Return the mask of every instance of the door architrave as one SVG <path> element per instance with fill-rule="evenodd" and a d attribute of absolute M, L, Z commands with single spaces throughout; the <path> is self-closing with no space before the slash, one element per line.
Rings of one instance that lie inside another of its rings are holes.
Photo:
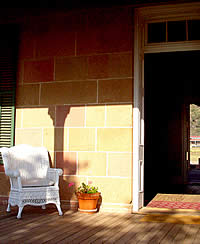
<path fill-rule="evenodd" d="M 200 3 L 194 3 L 173 4 L 156 6 L 144 7 L 134 9 L 134 64 L 133 101 L 133 173 L 133 183 L 132 202 L 133 206 L 132 208 L 133 212 L 137 211 L 144 206 L 144 136 L 144 54 L 147 53 L 166 52 L 185 51 L 200 50 L 200 41 L 188 41 L 182 42 L 164 43 L 148 44 L 146 38 L 146 29 L 147 24 L 151 22 L 155 22 L 173 20 L 200 19 Z"/>

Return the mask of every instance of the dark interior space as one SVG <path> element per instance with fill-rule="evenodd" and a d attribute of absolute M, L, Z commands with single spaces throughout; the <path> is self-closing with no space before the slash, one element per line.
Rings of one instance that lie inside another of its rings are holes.
<path fill-rule="evenodd" d="M 145 162 L 144 191 L 145 205 L 158 193 L 184 193 L 188 181 L 189 163 L 189 159 L 186 155 L 189 150 L 189 104 L 193 103 L 200 104 L 200 71 L 199 67 L 200 51 L 187 51 L 183 52 L 159 53 L 149 54 L 145 54 L 145 72 L 144 76 L 145 88 L 145 151 L 144 158 Z"/>

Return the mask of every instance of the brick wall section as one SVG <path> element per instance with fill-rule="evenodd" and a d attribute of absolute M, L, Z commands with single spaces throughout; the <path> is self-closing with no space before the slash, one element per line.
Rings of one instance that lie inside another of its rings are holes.
<path fill-rule="evenodd" d="M 20 45 L 19 76 L 17 90 L 17 102 L 15 140 L 15 144 L 27 143 L 36 146 L 45 146 L 49 150 L 53 166 L 64 169 L 64 175 L 61 179 L 61 199 L 66 201 L 75 200 L 74 187 L 68 188 L 68 182 L 75 182 L 75 187 L 83 181 L 91 180 L 102 192 L 103 203 L 122 206 L 130 203 L 132 192 L 132 105 L 133 98 L 132 59 L 132 10 L 128 8 L 92 10 L 64 16 L 57 15 L 53 18 L 42 17 L 35 19 L 24 25 L 22 29 Z"/>

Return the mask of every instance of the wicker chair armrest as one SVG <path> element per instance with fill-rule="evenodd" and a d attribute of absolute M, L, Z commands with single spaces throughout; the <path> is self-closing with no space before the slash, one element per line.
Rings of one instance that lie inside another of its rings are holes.
<path fill-rule="evenodd" d="M 20 176 L 20 174 L 19 170 L 11 170 L 5 169 L 5 173 L 7 176 L 16 178 Z"/>
<path fill-rule="evenodd" d="M 14 189 L 22 189 L 22 185 L 21 178 L 20 176 L 15 176 L 9 175 L 10 179 L 11 190 Z"/>
<path fill-rule="evenodd" d="M 63 170 L 59 168 L 49 168 L 48 171 L 48 173 L 53 174 L 58 174 L 60 177 L 63 173 Z"/>
<path fill-rule="evenodd" d="M 62 169 L 50 168 L 49 167 L 47 174 L 47 178 L 54 181 L 55 182 L 55 186 L 58 186 L 59 182 L 59 175 L 60 177 L 63 173 L 63 170 Z"/>

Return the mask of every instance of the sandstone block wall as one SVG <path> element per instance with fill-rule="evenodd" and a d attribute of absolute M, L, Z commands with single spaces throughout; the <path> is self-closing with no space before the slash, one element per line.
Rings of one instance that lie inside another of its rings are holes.
<path fill-rule="evenodd" d="M 112 208 L 128 206 L 132 198 L 132 128 L 133 86 L 132 49 L 133 43 L 132 8 L 113 8 L 111 9 L 93 9 L 65 14 L 57 14 L 49 16 L 32 17 L 21 26 L 16 104 L 16 117 L 15 144 L 27 143 L 36 146 L 45 146 L 49 150 L 53 167 L 58 167 L 64 169 L 64 175 L 61 179 L 61 199 L 67 203 L 76 200 L 74 193 L 75 188 L 82 182 L 92 181 L 102 191 L 103 204 Z M 8 190 L 4 188 L 0 194 L 6 195 Z M 69 188 L 67 183 L 74 182 L 75 186 Z"/>

